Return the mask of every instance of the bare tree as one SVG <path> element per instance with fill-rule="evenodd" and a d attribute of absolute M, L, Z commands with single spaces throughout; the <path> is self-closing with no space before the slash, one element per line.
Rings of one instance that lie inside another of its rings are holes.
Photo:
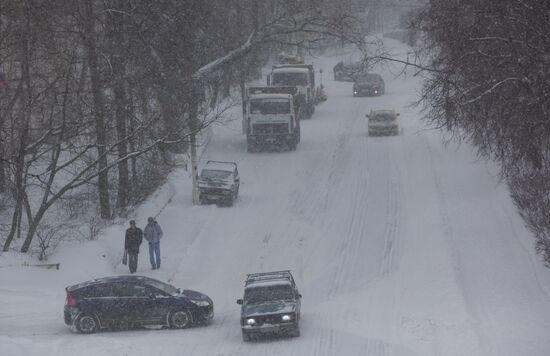
<path fill-rule="evenodd" d="M 550 216 L 548 212 L 548 188 L 550 157 L 550 73 L 548 64 L 550 49 L 550 25 L 547 14 L 550 10 L 550 4 L 543 0 L 528 1 L 453 1 L 433 0 L 422 16 L 422 28 L 425 34 L 426 49 L 430 52 L 430 66 L 435 69 L 426 83 L 423 93 L 431 122 L 450 131 L 455 137 L 468 140 L 476 146 L 480 156 L 497 160 L 502 167 L 502 174 L 510 185 L 511 193 L 528 226 L 534 233 L 537 240 L 537 248 L 548 264 L 550 260 Z"/>

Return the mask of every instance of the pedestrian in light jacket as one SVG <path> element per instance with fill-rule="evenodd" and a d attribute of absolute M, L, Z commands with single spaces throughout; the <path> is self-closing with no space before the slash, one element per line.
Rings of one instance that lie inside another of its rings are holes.
<path fill-rule="evenodd" d="M 126 230 L 125 239 L 125 243 L 124 247 L 128 257 L 128 265 L 131 273 L 135 273 L 137 269 L 139 249 L 143 239 L 143 233 L 141 229 L 137 227 L 134 220 L 129 221 L 130 227 Z"/>
<path fill-rule="evenodd" d="M 151 265 L 153 270 L 160 268 L 161 259 L 160 258 L 160 240 L 162 237 L 163 233 L 161 228 L 152 216 L 148 218 L 148 223 L 143 232 L 144 238 L 148 241 L 149 245 L 149 252 Z"/>

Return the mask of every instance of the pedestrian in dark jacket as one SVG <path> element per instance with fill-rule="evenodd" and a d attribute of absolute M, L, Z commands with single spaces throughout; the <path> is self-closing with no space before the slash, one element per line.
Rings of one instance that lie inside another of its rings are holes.
<path fill-rule="evenodd" d="M 149 248 L 150 262 L 153 270 L 160 268 L 161 259 L 160 258 L 160 239 L 162 238 L 163 232 L 161 228 L 153 217 L 148 217 L 148 223 L 144 230 L 143 234 L 145 239 L 149 242 Z"/>
<path fill-rule="evenodd" d="M 139 249 L 143 239 L 143 233 L 141 229 L 137 227 L 134 220 L 129 221 L 130 227 L 126 230 L 125 239 L 125 250 L 128 256 L 128 265 L 131 273 L 135 273 L 137 269 Z"/>

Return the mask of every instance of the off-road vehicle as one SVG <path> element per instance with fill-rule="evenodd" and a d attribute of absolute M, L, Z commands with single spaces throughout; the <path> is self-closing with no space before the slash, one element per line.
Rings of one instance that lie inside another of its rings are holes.
<path fill-rule="evenodd" d="M 245 283 L 244 295 L 243 299 L 238 299 L 236 303 L 241 305 L 241 322 L 242 336 L 244 341 L 249 341 L 255 337 L 270 335 L 279 335 L 300 336 L 300 330 L 299 325 L 300 319 L 301 295 L 298 291 L 293 276 L 289 270 L 271 272 L 248 274 Z"/>
<path fill-rule="evenodd" d="M 198 180 L 199 192 L 199 199 L 201 204 L 212 202 L 221 205 L 232 206 L 234 201 L 237 199 L 239 191 L 240 181 L 239 175 L 236 163 L 232 162 L 212 161 L 208 161 L 202 170 Z"/>

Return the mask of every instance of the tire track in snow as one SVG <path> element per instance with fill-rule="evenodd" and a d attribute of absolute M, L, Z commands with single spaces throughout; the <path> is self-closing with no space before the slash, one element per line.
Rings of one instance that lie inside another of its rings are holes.
<path fill-rule="evenodd" d="M 430 141 L 425 132 L 421 132 L 420 136 L 427 150 L 430 163 L 431 175 L 434 182 L 435 191 L 437 195 L 437 202 L 443 228 L 444 237 L 449 241 L 450 251 L 450 262 L 452 266 L 455 283 L 460 292 L 467 312 L 476 322 L 469 322 L 470 329 L 475 331 L 474 334 L 477 343 L 483 354 L 494 354 L 488 351 L 487 338 L 485 334 L 477 321 L 481 319 L 478 312 L 467 295 L 464 278 L 462 274 L 460 266 L 461 264 L 455 241 L 456 237 L 452 227 L 447 200 L 441 178 L 436 169 L 438 165 L 435 159 L 436 152 L 432 148 Z"/>
<path fill-rule="evenodd" d="M 389 184 L 387 201 L 386 214 L 387 218 L 386 223 L 386 230 L 384 236 L 384 247 L 383 258 L 380 267 L 379 274 L 382 278 L 388 276 L 393 270 L 394 255 L 401 223 L 402 223 L 402 208 L 399 199 L 402 195 L 402 188 L 400 174 L 394 163 L 393 162 L 390 169 L 392 172 L 389 178 Z"/>
<path fill-rule="evenodd" d="M 294 191 L 291 207 L 301 218 L 310 223 L 317 223 L 325 220 L 318 218 L 327 211 L 331 189 L 337 182 L 337 178 L 343 171 L 340 166 L 346 158 L 341 153 L 346 147 L 350 140 L 353 130 L 358 118 L 358 113 L 361 108 L 359 101 L 354 100 L 352 110 L 353 120 L 346 120 L 340 133 L 337 138 L 335 145 L 331 146 L 329 153 L 327 156 L 326 164 L 319 164 L 319 162 L 313 162 L 316 164 L 313 170 L 308 170 L 305 175 L 314 179 L 308 180 L 308 184 Z"/>
<path fill-rule="evenodd" d="M 365 203 L 368 198 L 367 192 L 368 186 L 368 172 L 364 153 L 366 149 L 366 138 L 362 136 L 357 139 L 360 141 L 360 150 L 359 155 L 361 163 L 355 167 L 360 173 L 352 182 L 353 188 L 350 192 L 354 192 L 353 201 L 349 204 L 352 208 L 348 208 L 350 221 L 345 221 L 348 227 L 340 237 L 341 242 L 338 246 L 336 267 L 329 290 L 329 298 L 333 298 L 337 296 L 349 286 L 353 275 L 357 270 L 358 266 L 354 263 L 361 259 L 361 241 L 366 233 L 366 218 L 369 205 Z M 340 176 L 344 170 L 336 165 L 343 162 L 345 154 L 344 148 L 350 141 L 352 133 L 365 132 L 362 127 L 360 119 L 362 116 L 360 103 L 358 100 L 354 109 L 354 120 L 349 120 L 345 131 L 340 135 L 338 150 L 335 151 L 332 158 L 333 167 L 330 171 L 329 179 L 334 187 L 341 183 Z M 326 198 L 327 204 L 330 197 L 327 194 Z M 334 219 L 338 219 L 341 217 L 333 217 L 333 221 L 336 223 Z"/>

